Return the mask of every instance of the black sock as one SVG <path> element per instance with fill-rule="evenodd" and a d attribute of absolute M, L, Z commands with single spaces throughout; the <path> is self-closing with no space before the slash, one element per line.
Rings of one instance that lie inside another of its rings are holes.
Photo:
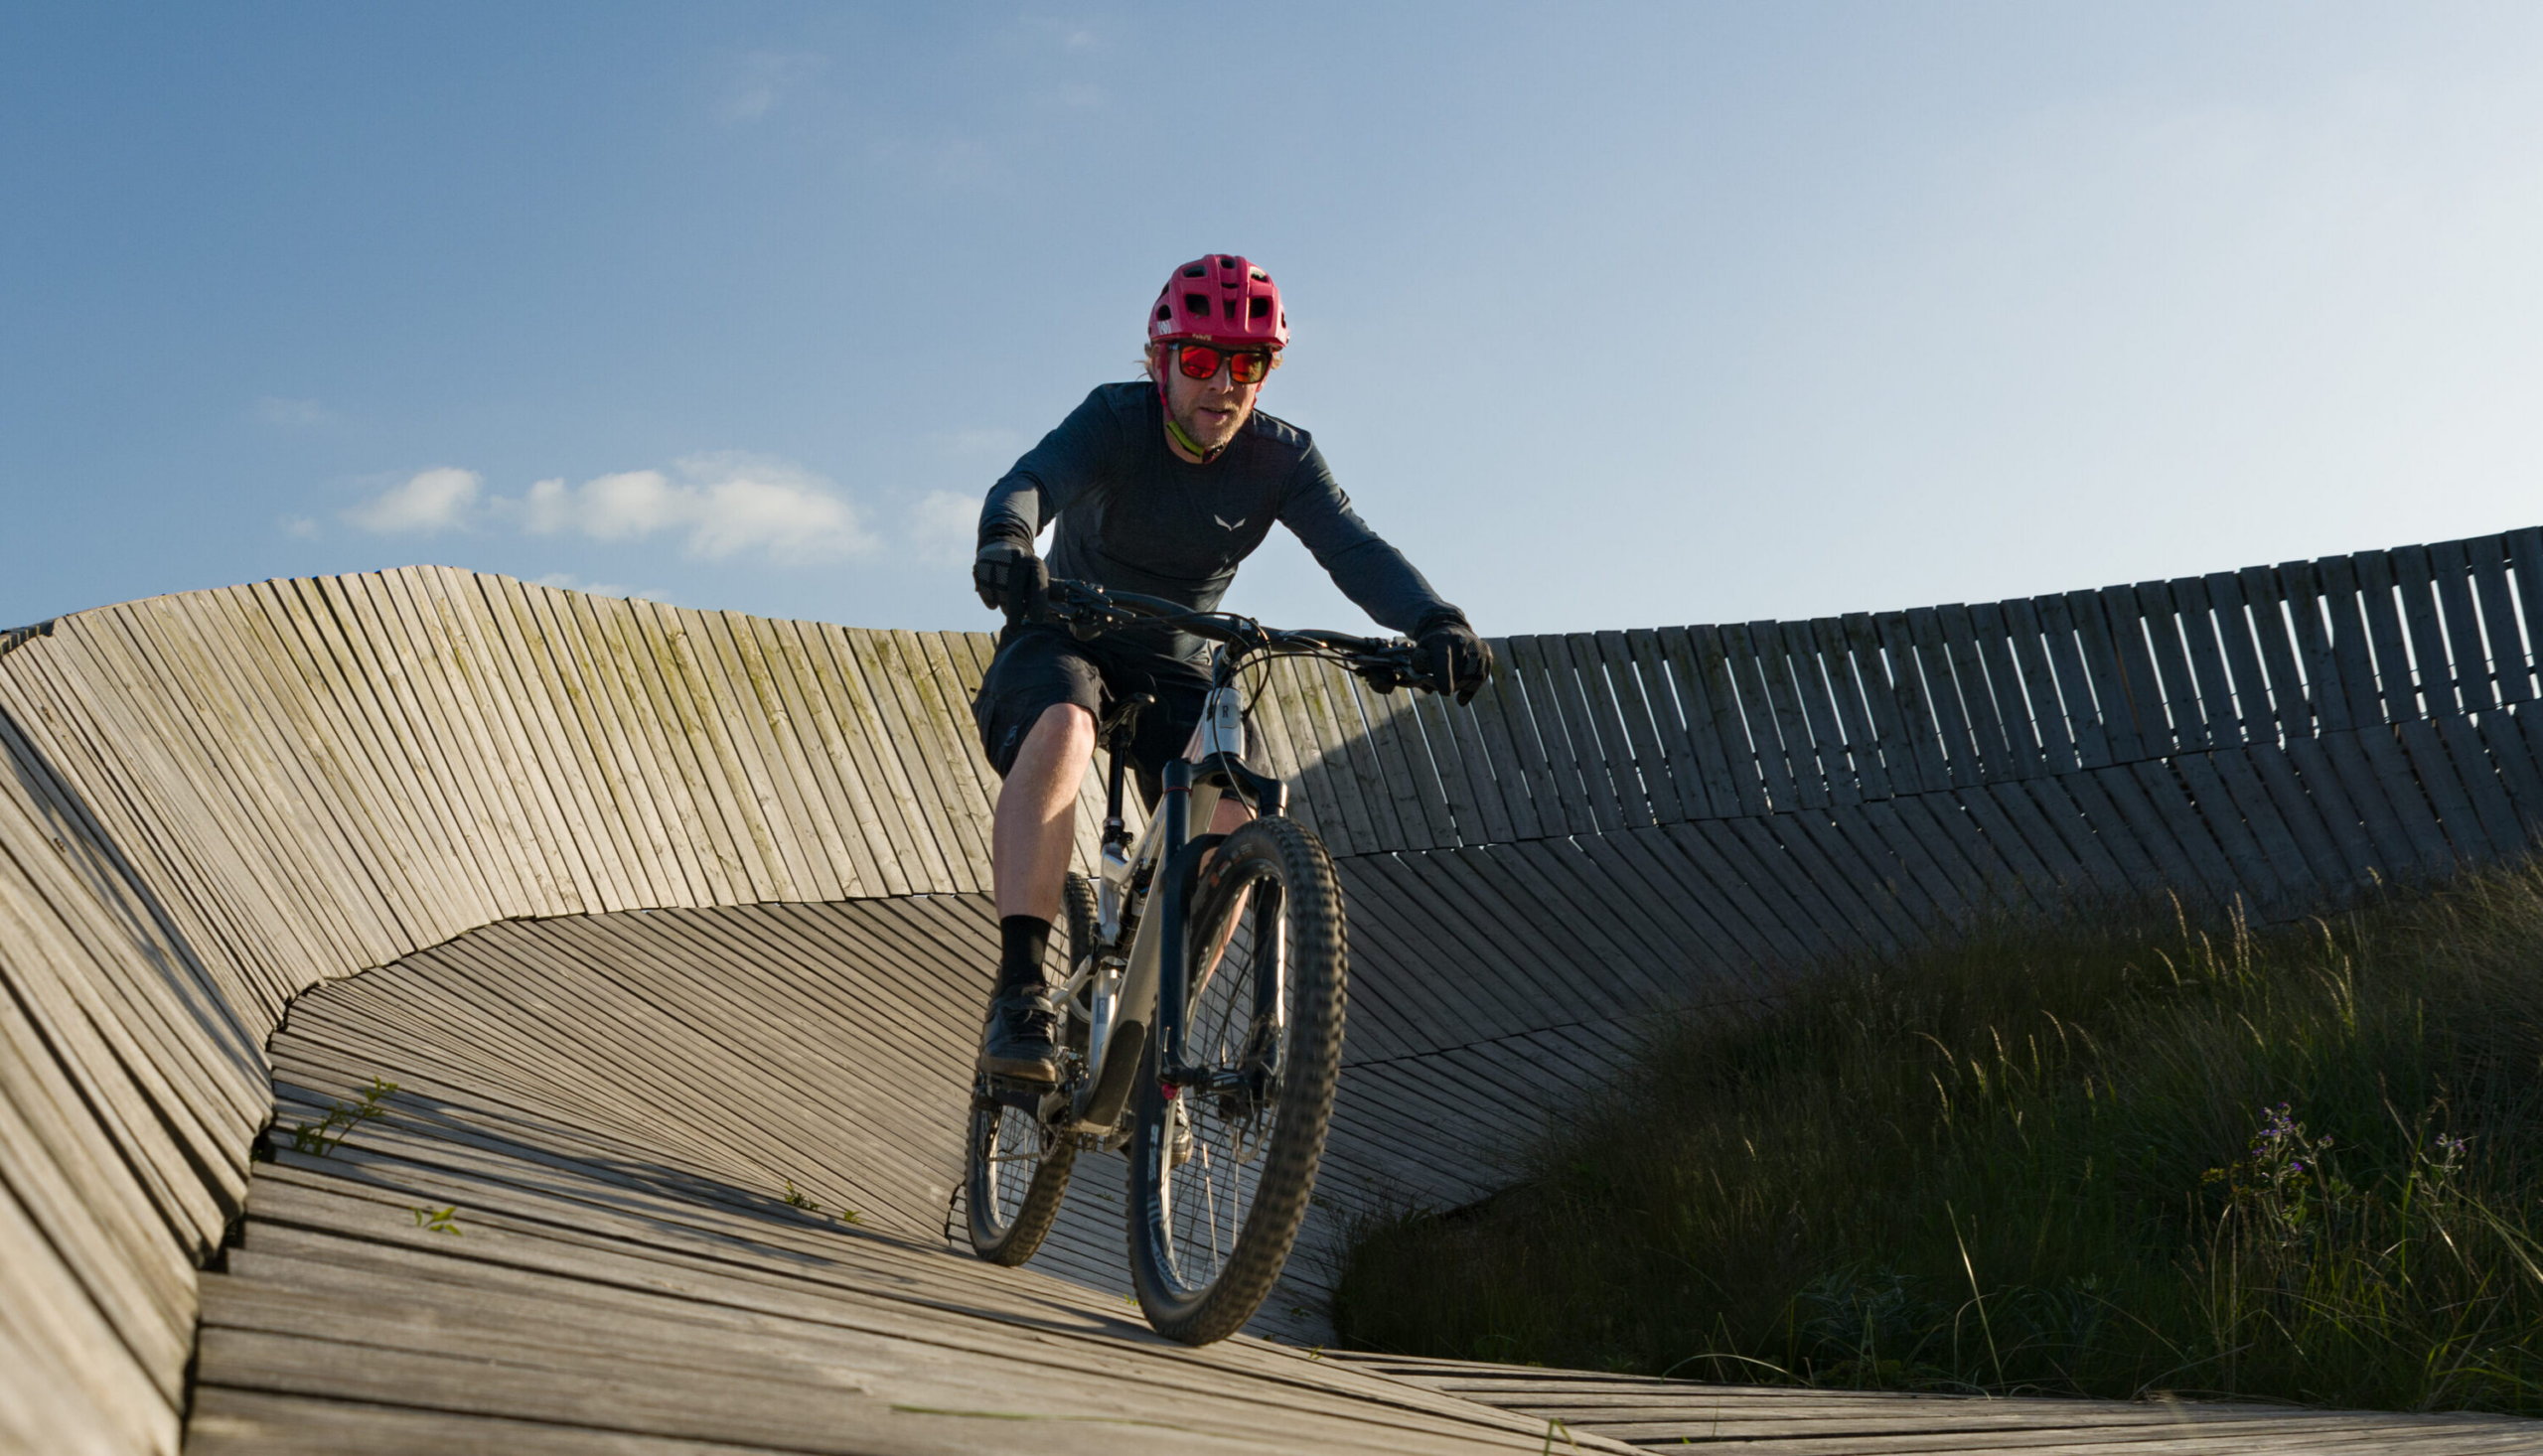
<path fill-rule="evenodd" d="M 1002 947 L 998 978 L 998 993 L 1002 995 L 1011 991 L 1039 989 L 1045 985 L 1044 957 L 1053 928 L 1050 921 L 1029 916 L 1015 915 L 1001 918 Z"/>

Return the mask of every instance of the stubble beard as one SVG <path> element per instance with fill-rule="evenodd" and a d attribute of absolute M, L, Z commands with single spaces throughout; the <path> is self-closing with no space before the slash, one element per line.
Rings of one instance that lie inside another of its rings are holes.
<path fill-rule="evenodd" d="M 1192 406 L 1176 411 L 1176 423 L 1191 440 L 1203 447 L 1205 453 L 1215 453 L 1228 445 L 1249 417 L 1251 411 L 1241 406 L 1232 414 L 1228 422 L 1216 436 L 1204 426 L 1200 412 L 1200 403 L 1196 401 Z"/>

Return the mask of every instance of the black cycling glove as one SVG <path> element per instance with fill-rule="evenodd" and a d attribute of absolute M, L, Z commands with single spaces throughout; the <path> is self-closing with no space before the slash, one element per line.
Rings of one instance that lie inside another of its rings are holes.
<path fill-rule="evenodd" d="M 994 539 L 981 545 L 975 556 L 973 577 L 975 589 L 986 608 L 1004 611 L 1012 621 L 1030 606 L 1048 583 L 1047 568 L 1028 546 L 1007 539 Z"/>
<path fill-rule="evenodd" d="M 1467 704 L 1492 672 L 1493 658 L 1488 645 L 1476 634 L 1462 614 L 1451 611 L 1430 613 L 1416 628 L 1416 663 L 1436 690 L 1453 692 L 1459 705 Z"/>

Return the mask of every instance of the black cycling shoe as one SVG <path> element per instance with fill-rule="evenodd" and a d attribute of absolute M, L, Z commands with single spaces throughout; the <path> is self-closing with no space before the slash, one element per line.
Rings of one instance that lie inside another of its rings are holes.
<path fill-rule="evenodd" d="M 1061 1055 L 1058 1041 L 1061 1025 L 1057 1008 L 1046 992 L 1007 992 L 992 1000 L 978 1064 L 982 1072 L 1027 1082 L 1053 1084 L 1059 1080 Z"/>

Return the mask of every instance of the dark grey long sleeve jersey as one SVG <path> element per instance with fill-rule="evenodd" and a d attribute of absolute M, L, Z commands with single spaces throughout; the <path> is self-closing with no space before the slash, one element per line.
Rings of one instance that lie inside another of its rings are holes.
<path fill-rule="evenodd" d="M 1161 404 L 1152 382 L 1101 384 L 989 490 L 978 528 L 981 544 L 1002 540 L 1028 546 L 1055 516 L 1058 528 L 1048 558 L 1053 575 L 1213 609 L 1275 520 L 1295 534 L 1345 594 L 1379 624 L 1410 634 L 1442 613 L 1463 617 L 1355 512 L 1306 432 L 1258 410 L 1221 455 L 1205 466 L 1176 458 L 1164 438 Z M 1206 646 L 1180 633 L 1169 651 L 1192 657 Z"/>

